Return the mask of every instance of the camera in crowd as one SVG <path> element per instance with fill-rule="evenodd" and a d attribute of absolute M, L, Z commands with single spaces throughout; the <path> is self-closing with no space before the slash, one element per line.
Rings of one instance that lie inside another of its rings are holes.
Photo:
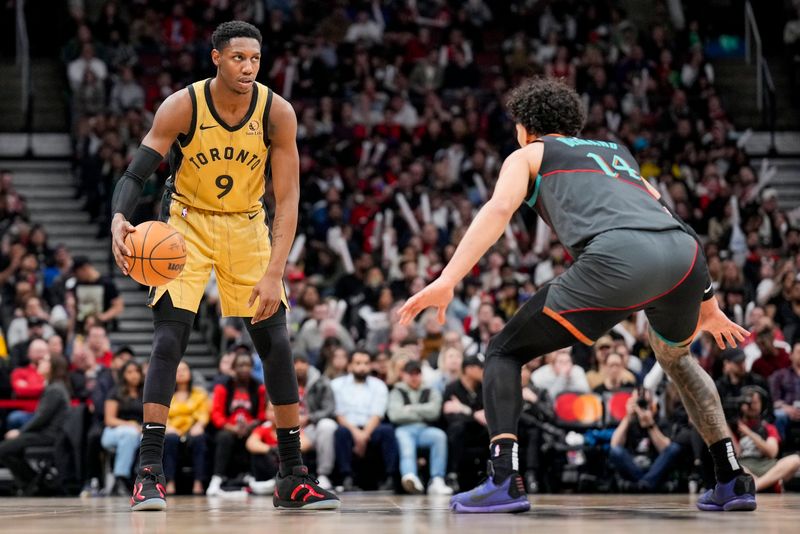
<path fill-rule="evenodd" d="M 753 402 L 753 395 L 759 394 L 762 405 L 760 416 L 764 417 L 764 406 L 763 408 L 764 399 L 768 398 L 768 394 L 762 387 L 755 385 L 750 385 L 742 388 L 739 396 L 732 396 L 722 399 L 723 410 L 726 420 L 731 427 L 735 430 L 746 409 L 749 410 Z"/>
<path fill-rule="evenodd" d="M 649 409 L 649 403 L 646 390 L 642 385 L 637 388 L 637 395 L 636 404 L 641 410 L 645 410 Z"/>

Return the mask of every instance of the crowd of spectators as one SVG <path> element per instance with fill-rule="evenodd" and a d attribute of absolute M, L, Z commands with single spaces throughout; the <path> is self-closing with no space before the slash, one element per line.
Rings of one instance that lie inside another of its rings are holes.
<path fill-rule="evenodd" d="M 325 485 L 422 491 L 444 494 L 476 482 L 487 454 L 488 435 L 482 404 L 482 357 L 489 340 L 536 290 L 569 267 L 573 260 L 531 210 L 523 207 L 506 234 L 461 284 L 443 326 L 428 312 L 408 328 L 397 323 L 398 305 L 440 274 L 478 208 L 491 194 L 503 157 L 515 148 L 515 136 L 502 102 L 507 91 L 526 76 L 541 75 L 562 78 L 579 92 L 589 112 L 584 137 L 625 143 L 636 156 L 642 176 L 660 190 L 668 204 L 701 235 L 718 299 L 726 314 L 753 332 L 741 350 L 721 352 L 707 336 L 698 336 L 690 351 L 717 382 L 736 441 L 762 488 L 771 488 L 797 471 L 800 424 L 800 232 L 738 143 L 735 126 L 714 86 L 714 68 L 703 52 L 714 31 L 690 15 L 682 28 L 672 25 L 665 4 L 656 1 L 652 25 L 637 28 L 617 1 L 552 0 L 537 2 L 356 1 L 184 0 L 167 4 L 143 0 L 135 2 L 71 2 L 75 33 L 61 50 L 70 87 L 77 190 L 93 220 L 106 230 L 111 191 L 166 95 L 212 74 L 209 36 L 217 23 L 235 18 L 251 21 L 262 30 L 264 52 L 259 79 L 291 102 L 297 111 L 302 190 L 298 236 L 286 272 L 291 304 L 289 323 L 303 400 L 303 448 Z M 106 330 L 115 328 L 124 305 L 112 281 L 62 246 L 51 248 L 43 228 L 31 224 L 9 173 L 0 175 L 0 281 L 2 292 L 1 396 L 15 400 L 36 399 L 56 380 L 61 356 L 69 360 L 72 403 L 89 408 L 85 452 L 78 480 L 88 493 L 126 493 L 140 432 L 143 355 L 109 344 Z M 708 457 L 674 390 L 653 358 L 643 314 L 634 314 L 591 347 L 579 345 L 533 361 L 522 373 L 521 459 L 528 489 L 556 491 L 564 487 L 650 491 L 709 483 Z M 179 489 L 182 472 L 191 471 L 187 491 L 217 493 L 232 489 L 240 472 L 254 493 L 268 493 L 276 468 L 276 438 L 259 366 L 240 320 L 220 318 L 213 281 L 207 291 L 201 325 L 219 359 L 219 375 L 212 382 L 182 366 L 170 414 L 165 461 L 171 492 Z M 47 404 L 13 404 L 0 454 L 26 492 L 31 474 L 12 467 L 17 449 L 5 444 L 33 432 L 61 396 L 51 385 Z M 574 393 L 609 417 L 586 424 L 565 419 L 559 401 Z M 155 218 L 167 164 L 148 181 L 135 221 Z M 626 394 L 616 412 L 608 403 L 619 391 Z"/>

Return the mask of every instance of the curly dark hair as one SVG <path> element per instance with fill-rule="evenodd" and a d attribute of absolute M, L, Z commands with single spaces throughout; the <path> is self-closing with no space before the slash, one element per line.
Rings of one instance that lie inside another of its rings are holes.
<path fill-rule="evenodd" d="M 258 28 L 246 22 L 245 21 L 230 21 L 219 24 L 211 36 L 212 45 L 214 49 L 221 51 L 224 47 L 228 45 L 231 39 L 239 37 L 250 38 L 256 39 L 261 45 L 262 41 L 262 35 Z"/>
<path fill-rule="evenodd" d="M 537 78 L 526 81 L 512 91 L 508 97 L 507 104 L 508 109 L 516 123 L 521 124 L 530 133 L 538 136 L 555 133 L 574 137 L 582 129 L 586 117 L 582 103 L 578 94 L 570 87 L 561 81 L 547 78 Z"/>

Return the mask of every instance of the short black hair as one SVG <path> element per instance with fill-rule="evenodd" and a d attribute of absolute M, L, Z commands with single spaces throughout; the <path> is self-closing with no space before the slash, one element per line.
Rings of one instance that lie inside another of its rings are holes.
<path fill-rule="evenodd" d="M 355 355 L 359 354 L 366 355 L 369 359 L 371 363 L 374 359 L 373 354 L 366 350 L 359 350 L 357 349 L 348 355 L 348 363 L 352 363 L 353 360 Z"/>
<path fill-rule="evenodd" d="M 262 41 L 262 34 L 256 27 L 249 23 L 242 21 L 230 21 L 219 24 L 212 35 L 211 39 L 213 48 L 220 51 L 229 43 L 231 39 L 239 37 L 250 38 L 256 39 L 261 45 Z"/>
<path fill-rule="evenodd" d="M 576 136 L 583 127 L 586 116 L 582 102 L 576 91 L 561 81 L 549 78 L 534 78 L 523 83 L 511 92 L 507 101 L 507 107 L 515 122 L 522 125 L 530 133 L 538 136 L 550 134 L 560 134 L 570 136 Z"/>

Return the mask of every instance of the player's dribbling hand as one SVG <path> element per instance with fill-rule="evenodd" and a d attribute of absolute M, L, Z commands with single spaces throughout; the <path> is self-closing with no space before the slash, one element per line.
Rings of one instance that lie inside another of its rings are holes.
<path fill-rule="evenodd" d="M 278 309 L 281 302 L 282 290 L 282 279 L 274 277 L 266 273 L 254 287 L 248 302 L 248 307 L 251 307 L 258 297 L 259 303 L 258 307 L 251 320 L 251 325 L 272 316 Z"/>
<path fill-rule="evenodd" d="M 446 283 L 440 278 L 430 284 L 409 299 L 405 303 L 398 312 L 400 320 L 400 324 L 407 325 L 422 311 L 429 307 L 436 307 L 438 310 L 438 320 L 441 325 L 445 323 L 447 307 L 452 300 L 454 295 L 454 291 L 453 287 Z"/>
<path fill-rule="evenodd" d="M 136 231 L 134 226 L 127 221 L 121 213 L 116 213 L 113 218 L 111 227 L 112 241 L 112 251 L 116 264 L 125 275 L 128 275 L 129 266 L 125 256 L 130 256 L 131 252 L 124 243 L 127 235 Z"/>
<path fill-rule="evenodd" d="M 750 333 L 745 329 L 732 321 L 721 311 L 715 297 L 701 303 L 701 308 L 698 323 L 699 329 L 710 333 L 714 338 L 718 347 L 723 351 L 726 347 L 726 342 L 732 348 L 737 346 L 737 341 L 742 342 Z"/>

